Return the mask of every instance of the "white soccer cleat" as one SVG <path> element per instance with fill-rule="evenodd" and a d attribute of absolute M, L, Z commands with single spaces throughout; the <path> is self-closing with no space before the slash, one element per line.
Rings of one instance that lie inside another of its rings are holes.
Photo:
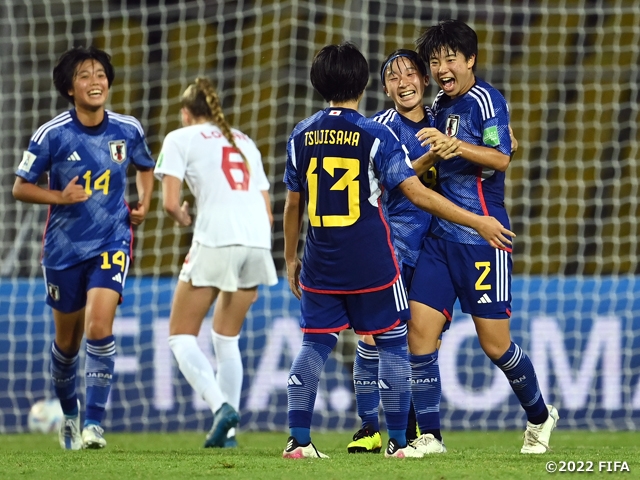
<path fill-rule="evenodd" d="M 67 450 L 80 450 L 83 446 L 83 440 L 80 431 L 80 413 L 78 412 L 77 416 L 72 418 L 64 417 L 60 427 L 58 437 L 61 448 Z"/>
<path fill-rule="evenodd" d="M 82 441 L 84 449 L 101 449 L 105 447 L 107 443 L 103 436 L 104 430 L 100 426 L 95 424 L 92 424 L 85 427 L 82 432 Z"/>
<path fill-rule="evenodd" d="M 310 458 L 328 458 L 330 457 L 318 451 L 311 441 L 309 444 L 303 446 L 292 436 L 290 436 L 287 442 L 287 445 L 283 453 L 283 458 L 297 459 Z"/>
<path fill-rule="evenodd" d="M 421 452 L 425 455 L 431 454 L 446 453 L 447 450 L 443 442 L 435 438 L 433 434 L 422 434 L 417 439 L 410 443 L 415 449 Z"/>
<path fill-rule="evenodd" d="M 388 445 L 385 451 L 385 458 L 422 458 L 424 455 L 424 453 L 415 448 L 413 445 L 409 444 L 405 447 L 401 448 L 398 443 L 395 439 L 389 439 Z"/>
<path fill-rule="evenodd" d="M 532 424 L 527 421 L 527 427 L 524 433 L 524 444 L 521 450 L 521 453 L 526 454 L 543 454 L 549 451 L 549 442 L 550 436 L 560 418 L 557 409 L 551 405 L 547 405 L 549 416 L 545 422 L 539 425 Z"/>

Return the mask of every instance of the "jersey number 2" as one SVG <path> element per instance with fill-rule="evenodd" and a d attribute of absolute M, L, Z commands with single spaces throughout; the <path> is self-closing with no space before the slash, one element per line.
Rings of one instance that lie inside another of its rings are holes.
<path fill-rule="evenodd" d="M 249 183 L 250 175 L 246 164 L 243 158 L 235 148 L 228 146 L 222 147 L 222 169 L 227 180 L 232 190 L 236 190 L 247 191 L 249 187 Z"/>
<path fill-rule="evenodd" d="M 360 170 L 360 161 L 354 158 L 332 157 L 326 157 L 322 159 L 322 167 L 324 171 L 328 172 L 331 177 L 335 177 L 335 169 L 341 169 L 346 170 L 343 176 L 334 183 L 330 190 L 335 191 L 340 191 L 347 190 L 348 206 L 348 215 L 324 215 L 320 216 L 317 214 L 318 194 L 318 174 L 316 170 L 318 166 L 318 159 L 314 157 L 310 159 L 309 167 L 306 174 L 307 178 L 309 195 L 308 212 L 310 224 L 315 227 L 344 227 L 352 225 L 357 221 L 360 216 L 359 187 L 359 181 L 355 180 L 359 174 Z"/>

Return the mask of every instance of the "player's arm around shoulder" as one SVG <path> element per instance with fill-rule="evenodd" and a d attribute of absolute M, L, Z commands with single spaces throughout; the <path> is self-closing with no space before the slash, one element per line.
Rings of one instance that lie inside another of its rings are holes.
<path fill-rule="evenodd" d="M 405 196 L 418 207 L 440 218 L 475 229 L 493 248 L 509 248 L 512 243 L 509 237 L 515 237 L 515 234 L 503 226 L 496 218 L 488 216 L 481 216 L 459 207 L 441 195 L 423 186 L 415 175 L 400 183 L 399 187 Z"/>
<path fill-rule="evenodd" d="M 284 208 L 283 224 L 284 236 L 284 253 L 286 265 L 288 282 L 292 292 L 299 300 L 301 297 L 301 291 L 299 283 L 299 278 L 302 265 L 297 253 L 298 249 L 299 238 L 302 226 L 304 207 L 304 197 L 302 193 L 294 191 L 288 190 Z"/>

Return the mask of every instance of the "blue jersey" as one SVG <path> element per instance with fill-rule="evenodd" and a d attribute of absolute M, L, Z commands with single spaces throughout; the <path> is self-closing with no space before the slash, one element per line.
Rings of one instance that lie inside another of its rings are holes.
<path fill-rule="evenodd" d="M 388 192 L 385 200 L 394 237 L 394 242 L 400 260 L 403 264 L 415 267 L 423 240 L 429 229 L 432 215 L 417 207 L 401 192 L 399 187 Z M 393 108 L 379 112 L 372 117 L 374 121 L 387 125 L 398 137 L 409 157 L 412 162 L 428 151 L 429 147 L 423 147 L 416 136 L 417 132 L 423 128 L 435 126 L 435 118 L 430 108 L 425 106 L 425 116 L 423 120 L 417 123 L 401 115 Z M 434 187 L 435 177 L 435 167 L 427 173 L 428 177 L 420 179 L 427 187 Z"/>
<path fill-rule="evenodd" d="M 139 170 L 152 169 L 154 165 L 140 123 L 133 117 L 106 111 L 104 121 L 98 127 L 90 128 L 80 124 L 74 108 L 59 115 L 36 130 L 15 174 L 32 183 L 36 183 L 42 173 L 49 172 L 49 189 L 62 191 L 74 176 L 79 176 L 77 183 L 91 196 L 87 201 L 70 205 L 51 205 L 44 235 L 42 263 L 45 267 L 57 270 L 64 269 L 106 252 L 121 251 L 130 254 L 132 237 L 129 208 L 124 198 L 127 182 L 127 169 L 131 161 Z"/>
<path fill-rule="evenodd" d="M 432 108 L 436 117 L 436 126 L 441 132 L 471 144 L 493 148 L 507 155 L 511 154 L 511 143 L 508 129 L 509 121 L 508 107 L 505 99 L 499 91 L 480 79 L 476 79 L 474 86 L 466 93 L 460 97 L 451 99 L 441 91 L 437 95 Z M 504 204 L 504 191 L 505 173 L 478 165 L 459 156 L 452 159 L 440 162 L 438 166 L 438 186 L 441 193 L 448 199 L 457 205 L 478 215 L 495 216 L 506 228 L 510 227 L 509 220 Z M 437 236 L 458 243 L 484 245 L 488 244 L 475 230 L 436 217 L 432 226 L 432 233 Z"/>
<path fill-rule="evenodd" d="M 366 118 L 354 110 L 339 108 L 328 108 L 300 122 L 292 132 L 287 145 L 287 162 L 284 181 L 290 191 L 304 193 L 307 204 L 309 221 L 300 281 L 302 289 L 317 293 L 364 293 L 391 287 L 400 273 L 393 246 L 387 213 L 381 198 L 384 190 L 391 190 L 415 173 L 398 139 L 389 128 Z"/>

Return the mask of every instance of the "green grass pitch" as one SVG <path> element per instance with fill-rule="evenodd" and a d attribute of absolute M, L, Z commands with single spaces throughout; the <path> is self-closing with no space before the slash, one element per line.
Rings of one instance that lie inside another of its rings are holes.
<path fill-rule="evenodd" d="M 345 448 L 352 434 L 346 432 L 313 433 L 313 440 L 318 449 L 332 457 L 327 460 L 285 460 L 280 457 L 287 438 L 287 433 L 243 433 L 238 436 L 240 448 L 229 450 L 200 448 L 205 434 L 192 432 L 139 434 L 127 433 L 107 433 L 108 447 L 103 451 L 62 452 L 54 435 L 16 434 L 0 435 L 0 479 L 100 480 L 105 479 L 171 479 L 220 478 L 328 480 L 332 479 L 367 480 L 415 479 L 544 479 L 559 476 L 563 478 L 640 478 L 640 432 L 622 432 L 555 431 L 552 437 L 553 451 L 546 455 L 526 456 L 520 454 L 522 432 L 511 431 L 489 432 L 464 432 L 447 432 L 445 438 L 449 453 L 417 459 L 385 459 L 383 454 L 348 455 Z M 564 472 L 546 473 L 546 463 L 552 461 L 561 469 L 563 461 L 567 470 L 580 468 L 579 462 L 585 462 L 583 468 L 588 470 L 589 462 L 593 462 L 593 472 L 572 473 Z M 625 462 L 630 472 L 607 472 L 614 469 L 614 461 Z"/>

